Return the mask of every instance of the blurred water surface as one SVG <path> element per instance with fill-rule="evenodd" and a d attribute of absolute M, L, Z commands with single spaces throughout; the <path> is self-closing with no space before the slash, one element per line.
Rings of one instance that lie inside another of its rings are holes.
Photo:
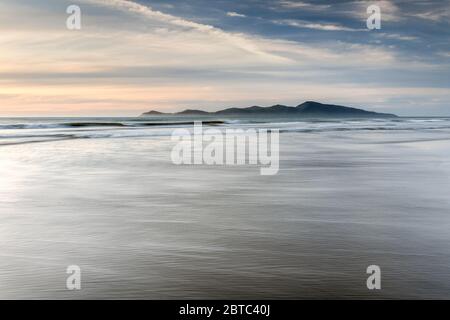
<path fill-rule="evenodd" d="M 142 119 L 0 119 L 0 298 L 87 299 L 101 298 L 124 299 L 216 298 L 233 299 L 288 298 L 450 298 L 450 119 L 417 119 L 274 122 L 253 123 L 234 121 L 225 122 L 217 128 L 256 128 L 261 127 L 280 128 L 280 172 L 274 176 L 261 176 L 257 166 L 175 166 L 169 158 L 174 143 L 169 138 L 174 127 L 189 126 L 165 123 L 161 126 L 142 125 Z M 66 267 L 77 264 L 82 270 L 82 291 L 66 291 Z M 382 269 L 382 291 L 369 291 L 366 287 L 366 268 L 374 263 Z M 91 125 L 69 125 L 88 121 Z"/>

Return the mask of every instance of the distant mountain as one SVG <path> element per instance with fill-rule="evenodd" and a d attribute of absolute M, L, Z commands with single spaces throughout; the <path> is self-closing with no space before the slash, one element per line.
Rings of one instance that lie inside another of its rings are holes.
<path fill-rule="evenodd" d="M 181 112 L 175 113 L 178 115 L 208 115 L 211 113 L 204 111 L 200 110 L 196 110 L 188 109 Z"/>
<path fill-rule="evenodd" d="M 266 107 L 255 106 L 244 108 L 230 108 L 214 112 L 208 112 L 200 110 L 194 110 L 188 109 L 181 112 L 173 113 L 163 113 L 156 111 L 150 111 L 141 115 L 144 116 L 156 116 L 160 115 L 169 116 L 212 116 L 216 115 L 237 116 L 289 116 L 313 118 L 322 118 L 326 117 L 333 118 L 387 118 L 398 117 L 393 114 L 381 113 L 343 106 L 328 104 L 324 104 L 312 101 L 307 101 L 295 107 L 281 105 L 277 105 Z"/>

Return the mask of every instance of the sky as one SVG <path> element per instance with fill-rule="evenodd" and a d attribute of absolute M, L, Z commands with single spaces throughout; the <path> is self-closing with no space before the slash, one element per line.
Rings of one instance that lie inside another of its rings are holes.
<path fill-rule="evenodd" d="M 124 0 L 0 0 L 0 116 L 135 116 L 151 109 L 168 112 L 189 109 L 219 110 L 228 107 L 282 104 L 294 106 L 309 100 L 331 103 L 408 116 L 429 116 L 450 115 L 450 0 L 367 1 L 211 0 L 128 1 Z M 381 10 L 381 30 L 369 30 L 366 25 L 368 5 L 377 4 Z M 81 8 L 81 30 L 70 30 L 66 27 L 67 9 L 72 4 Z"/>

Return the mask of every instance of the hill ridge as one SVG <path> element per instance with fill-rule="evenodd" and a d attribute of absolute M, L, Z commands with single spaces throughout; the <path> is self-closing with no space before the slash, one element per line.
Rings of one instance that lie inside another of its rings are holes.
<path fill-rule="evenodd" d="M 325 104 L 313 101 L 307 101 L 301 104 L 300 104 L 295 107 L 278 104 L 266 107 L 254 106 L 242 108 L 232 107 L 214 112 L 209 112 L 196 109 L 186 109 L 180 112 L 170 113 L 165 113 L 154 110 L 143 113 L 142 116 L 159 116 L 163 115 L 168 116 L 198 116 L 217 115 L 240 116 L 246 116 L 253 115 L 257 116 L 268 115 L 283 115 L 309 117 L 353 117 L 374 118 L 379 117 L 384 118 L 393 117 L 397 117 L 395 114 L 381 113 L 350 107 L 332 104 Z"/>

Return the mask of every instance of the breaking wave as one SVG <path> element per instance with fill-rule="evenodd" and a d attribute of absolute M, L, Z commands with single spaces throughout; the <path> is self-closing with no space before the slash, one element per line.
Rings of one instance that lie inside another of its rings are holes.
<path fill-rule="evenodd" d="M 196 121 L 188 119 L 173 121 L 175 119 L 162 119 L 149 121 L 148 119 L 120 118 L 99 118 L 81 119 L 77 118 L 43 119 L 7 119 L 0 119 L 0 146 L 44 142 L 74 139 L 94 139 L 156 137 L 171 136 L 175 128 L 183 127 L 190 130 Z M 450 134 L 450 118 L 401 118 L 380 120 L 376 119 L 365 120 L 361 119 L 344 119 L 340 120 L 322 119 L 299 120 L 295 121 L 268 118 L 264 119 L 207 120 L 201 122 L 205 126 L 217 126 L 222 129 L 233 128 L 246 130 L 252 128 L 277 129 L 282 133 L 294 132 L 308 134 L 358 132 L 432 131 Z"/>
<path fill-rule="evenodd" d="M 71 122 L 49 123 L 15 124 L 0 124 L 0 130 L 5 130 L 12 129 L 16 130 L 25 129 L 47 129 L 70 128 L 87 128 L 91 127 L 94 128 L 105 127 L 116 128 L 120 127 L 124 128 L 131 127 L 154 127 L 175 126 L 179 126 L 194 125 L 194 121 L 166 122 L 147 122 L 135 121 L 133 122 Z M 220 125 L 227 123 L 224 121 L 202 121 L 202 124 L 207 125 Z"/>

